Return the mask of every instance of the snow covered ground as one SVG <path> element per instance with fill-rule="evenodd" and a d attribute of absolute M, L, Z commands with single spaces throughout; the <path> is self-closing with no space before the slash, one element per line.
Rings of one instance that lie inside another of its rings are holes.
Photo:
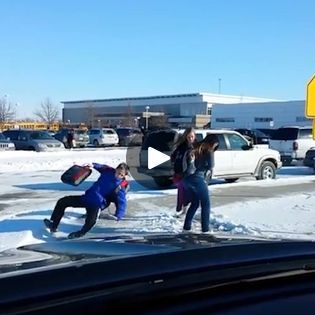
<path fill-rule="evenodd" d="M 74 187 L 61 183 L 60 176 L 64 170 L 76 163 L 80 164 L 98 162 L 115 166 L 126 158 L 126 152 L 125 148 L 107 149 L 90 149 L 46 153 L 28 152 L 20 151 L 0 153 L 0 251 L 11 248 L 34 243 L 48 242 L 54 238 L 44 229 L 42 220 L 50 215 L 57 199 L 67 194 L 82 194 L 99 175 L 96 171 L 80 186 Z M 293 195 L 265 199 L 255 198 L 220 206 L 213 206 L 211 210 L 211 222 L 215 233 L 227 233 L 235 235 L 242 235 L 274 238 L 274 237 L 315 240 L 315 193 L 308 193 L 300 192 Z M 100 219 L 88 235 L 103 233 L 110 234 L 169 233 L 177 233 L 182 230 L 183 218 L 174 218 L 176 193 L 176 189 L 160 190 L 148 190 L 138 184 L 131 177 L 131 190 L 128 194 L 129 205 L 126 217 L 118 223 L 107 219 Z M 297 166 L 280 169 L 277 180 L 263 181 L 257 181 L 253 179 L 243 180 L 237 183 L 214 185 L 208 186 L 213 196 L 218 189 L 228 189 L 245 185 L 249 187 L 257 187 L 285 185 L 314 182 L 315 178 L 311 169 L 305 167 Z M 73 209 L 69 208 L 63 219 L 56 236 L 66 236 L 69 232 L 77 230 L 83 223 L 83 219 L 79 217 L 85 213 L 84 209 Z M 194 231 L 200 232 L 199 214 L 194 222 Z M 113 212 L 113 207 L 108 210 Z"/>

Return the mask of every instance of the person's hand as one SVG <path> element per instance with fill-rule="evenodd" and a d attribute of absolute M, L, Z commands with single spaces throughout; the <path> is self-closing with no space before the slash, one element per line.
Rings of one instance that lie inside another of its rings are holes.
<path fill-rule="evenodd" d="M 68 239 L 71 239 L 78 238 L 82 237 L 85 233 L 80 230 L 80 231 L 73 232 L 68 235 Z"/>
<path fill-rule="evenodd" d="M 82 165 L 83 167 L 90 168 L 90 169 L 93 168 L 93 165 L 89 163 L 86 163 Z"/>
<path fill-rule="evenodd" d="M 116 220 L 114 221 L 119 222 L 120 221 L 120 217 L 119 219 L 116 215 L 112 215 L 112 220 Z"/>
<path fill-rule="evenodd" d="M 212 176 L 212 170 L 208 170 L 205 175 L 205 181 L 208 182 L 211 180 Z"/>
<path fill-rule="evenodd" d="M 102 213 L 100 214 L 100 218 L 110 220 L 117 221 L 117 223 L 120 219 L 116 216 L 115 215 L 110 213 L 111 212 L 105 212 L 104 214 Z"/>
<path fill-rule="evenodd" d="M 195 155 L 193 151 L 192 151 L 188 153 L 188 161 L 191 163 L 195 161 Z"/>

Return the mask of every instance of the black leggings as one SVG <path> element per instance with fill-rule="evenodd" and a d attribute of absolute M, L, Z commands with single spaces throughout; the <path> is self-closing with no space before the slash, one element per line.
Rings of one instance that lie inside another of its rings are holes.
<path fill-rule="evenodd" d="M 86 217 L 85 222 L 81 230 L 84 233 L 88 232 L 95 224 L 98 216 L 99 208 L 97 207 L 86 207 L 86 205 L 82 202 L 81 197 L 82 196 L 65 196 L 57 201 L 57 202 L 54 209 L 50 219 L 53 223 L 53 228 L 57 228 L 64 214 L 65 210 L 68 207 L 79 208 L 85 208 L 87 213 Z"/>

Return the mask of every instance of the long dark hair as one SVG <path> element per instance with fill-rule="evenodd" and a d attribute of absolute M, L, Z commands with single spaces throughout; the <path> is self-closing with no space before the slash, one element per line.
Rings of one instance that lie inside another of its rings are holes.
<path fill-rule="evenodd" d="M 187 142 L 187 135 L 191 133 L 191 132 L 195 133 L 195 131 L 193 127 L 190 127 L 186 128 L 182 135 L 180 135 L 175 143 L 175 148 L 179 147 L 181 145 L 185 142 Z"/>
<path fill-rule="evenodd" d="M 213 152 L 215 151 L 218 146 L 219 142 L 218 138 L 216 134 L 208 134 L 203 140 L 195 145 L 194 152 L 196 158 L 202 157 L 203 156 L 208 153 Z"/>

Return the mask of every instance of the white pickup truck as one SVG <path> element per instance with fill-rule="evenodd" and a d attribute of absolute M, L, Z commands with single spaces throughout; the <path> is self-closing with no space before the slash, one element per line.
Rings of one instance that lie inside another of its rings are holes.
<path fill-rule="evenodd" d="M 227 130 L 220 130 L 210 129 L 208 130 L 195 130 L 197 141 L 204 139 L 207 134 L 216 134 L 219 141 L 219 145 L 218 149 L 215 153 L 215 165 L 213 171 L 213 178 L 218 178 L 225 179 L 226 182 L 233 182 L 242 177 L 253 176 L 258 180 L 265 179 L 272 179 L 276 177 L 276 172 L 282 165 L 279 152 L 268 148 L 268 145 L 251 145 L 242 135 L 235 131 Z M 158 186 L 165 187 L 170 186 L 172 182 L 172 167 L 170 160 L 153 168 L 148 168 L 148 151 L 149 147 L 153 148 L 170 156 L 174 145 L 174 141 L 183 130 L 170 130 L 161 130 L 153 131 L 146 135 L 140 151 L 138 172 L 152 177 Z"/>
<path fill-rule="evenodd" d="M 308 149 L 315 146 L 315 142 L 312 138 L 312 127 L 308 126 L 307 127 L 293 126 L 285 126 L 287 127 L 282 127 L 277 130 L 276 131 L 273 136 L 269 143 L 270 148 L 279 151 L 283 165 L 290 165 L 293 160 L 303 160 Z"/>

